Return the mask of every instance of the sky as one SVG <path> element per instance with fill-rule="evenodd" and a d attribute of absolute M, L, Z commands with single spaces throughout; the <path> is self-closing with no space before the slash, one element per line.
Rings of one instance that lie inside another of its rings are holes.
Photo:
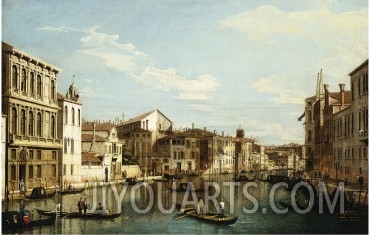
<path fill-rule="evenodd" d="M 322 68 L 324 81 L 332 92 L 339 92 L 339 83 L 346 83 L 346 90 L 350 90 L 348 74 L 368 58 L 368 0 L 296 0 L 292 1 L 242 0 L 229 1 L 225 0 L 94 0 L 59 1 L 39 0 L 2 0 L 2 41 L 61 69 L 58 81 L 58 92 L 65 95 L 73 81 L 78 88 L 83 106 L 82 115 L 85 120 L 114 120 L 123 116 L 127 120 L 147 112 L 158 109 L 173 122 L 175 130 L 194 127 L 234 136 L 238 128 L 244 129 L 246 137 L 256 138 L 260 143 L 268 145 L 273 144 L 304 143 L 304 125 L 296 120 L 304 111 L 304 99 L 315 95 L 317 75 Z"/>

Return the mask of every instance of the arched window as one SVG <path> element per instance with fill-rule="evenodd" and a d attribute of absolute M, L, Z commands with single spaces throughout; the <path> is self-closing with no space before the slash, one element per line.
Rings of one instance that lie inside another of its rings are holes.
<path fill-rule="evenodd" d="M 21 90 L 22 92 L 26 92 L 27 90 L 27 74 L 26 69 L 22 69 L 22 73 L 21 84 Z"/>
<path fill-rule="evenodd" d="M 54 100 L 55 100 L 55 82 L 53 79 L 51 82 L 51 99 Z"/>
<path fill-rule="evenodd" d="M 40 97 L 42 96 L 42 80 L 40 75 L 37 75 L 37 96 Z"/>
<path fill-rule="evenodd" d="M 26 119 L 25 110 L 22 109 L 21 111 L 20 122 L 20 129 L 21 133 L 19 134 L 24 135 L 26 134 Z"/>
<path fill-rule="evenodd" d="M 30 94 L 33 96 L 35 92 L 34 87 L 35 83 L 35 79 L 34 72 L 31 72 L 30 75 Z"/>
<path fill-rule="evenodd" d="M 64 114 L 65 124 L 68 124 L 68 108 L 66 105 L 64 108 Z"/>
<path fill-rule="evenodd" d="M 53 116 L 51 116 L 51 125 L 50 130 L 51 130 L 50 134 L 53 139 L 55 136 L 55 117 Z"/>
<path fill-rule="evenodd" d="M 15 134 L 17 134 L 17 119 L 18 119 L 17 115 L 17 111 L 15 107 L 12 108 L 11 124 L 10 133 Z"/>
<path fill-rule="evenodd" d="M 18 70 L 16 66 L 14 65 L 12 68 L 12 88 L 13 90 L 17 90 L 18 88 Z"/>
<path fill-rule="evenodd" d="M 72 137 L 71 142 L 71 153 L 74 153 L 74 140 Z"/>
<path fill-rule="evenodd" d="M 310 142 L 311 142 L 312 138 L 312 134 L 310 130 L 308 132 L 307 141 Z"/>
<path fill-rule="evenodd" d="M 41 113 L 37 113 L 37 136 L 42 137 L 42 117 Z"/>
<path fill-rule="evenodd" d="M 30 110 L 29 115 L 28 119 L 29 117 L 28 126 L 29 124 L 28 129 L 28 134 L 29 136 L 33 136 L 34 134 L 34 121 L 33 112 L 31 111 Z"/>
<path fill-rule="evenodd" d="M 67 139 L 65 136 L 64 141 L 64 153 L 67 153 Z"/>
<path fill-rule="evenodd" d="M 72 125 L 75 125 L 75 110 L 76 109 L 72 108 L 72 115 L 71 113 L 72 117 Z"/>

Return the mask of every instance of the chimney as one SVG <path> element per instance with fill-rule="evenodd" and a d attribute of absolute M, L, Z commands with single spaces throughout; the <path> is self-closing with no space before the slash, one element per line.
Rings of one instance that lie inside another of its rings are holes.
<path fill-rule="evenodd" d="M 224 137 L 224 131 L 222 131 L 222 137 Z"/>
<path fill-rule="evenodd" d="M 339 84 L 340 90 L 341 104 L 342 107 L 344 104 L 344 96 L 345 84 Z"/>
<path fill-rule="evenodd" d="M 194 123 L 192 123 L 192 130 L 194 130 Z"/>
<path fill-rule="evenodd" d="M 92 140 L 93 144 L 95 144 L 96 136 L 95 137 L 96 128 L 96 124 L 94 121 L 93 126 L 93 139 Z"/>
<path fill-rule="evenodd" d="M 328 88 L 329 90 L 329 85 L 328 84 L 324 84 L 325 97 L 324 95 L 325 99 L 324 97 L 325 101 L 325 106 L 328 106 L 329 104 L 329 92 Z"/>

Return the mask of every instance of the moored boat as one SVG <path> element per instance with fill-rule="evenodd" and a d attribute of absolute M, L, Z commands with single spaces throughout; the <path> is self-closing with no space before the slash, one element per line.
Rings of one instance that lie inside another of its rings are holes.
<path fill-rule="evenodd" d="M 255 180 L 256 178 L 256 176 L 252 177 L 254 178 L 249 178 L 245 175 L 238 175 L 240 176 L 236 176 L 232 179 L 236 182 L 250 182 Z"/>
<path fill-rule="evenodd" d="M 93 213 L 81 214 L 78 212 L 60 212 L 60 217 L 65 218 L 74 218 L 93 219 L 112 219 L 117 218 L 122 215 L 120 214 L 122 213 L 106 213 L 108 214 Z M 37 211 L 40 215 L 49 216 L 55 216 L 56 214 L 56 212 L 54 211 L 38 209 L 36 209 Z"/>
<path fill-rule="evenodd" d="M 28 199 L 45 199 L 54 197 L 54 196 L 56 193 L 56 191 L 51 192 L 47 192 L 47 190 L 43 187 L 35 187 L 37 188 L 33 188 L 32 193 L 29 195 L 24 196 Z"/>
<path fill-rule="evenodd" d="M 198 214 L 194 208 L 186 208 L 182 211 L 184 215 L 191 217 L 200 221 L 217 224 L 224 225 L 229 225 L 234 224 L 237 220 L 237 216 L 229 215 L 231 214 L 222 216 L 220 214 L 211 212 L 208 212 L 204 214 Z M 181 206 L 180 204 L 176 204 L 176 208 L 181 211 Z"/>
<path fill-rule="evenodd" d="M 180 183 L 179 187 L 177 188 L 168 188 L 171 190 L 179 192 L 186 192 L 188 185 L 188 183 Z M 191 188 L 190 191 L 200 192 L 204 192 L 206 190 L 204 189 L 199 189 Z"/>
<path fill-rule="evenodd" d="M 75 189 L 60 191 L 61 196 L 62 195 L 69 194 L 75 194 L 82 193 L 85 189 L 86 188 L 83 188 L 79 189 Z"/>
<path fill-rule="evenodd" d="M 43 219 L 42 219 L 32 220 L 34 219 L 28 220 L 28 216 L 27 218 L 26 216 L 27 220 L 24 220 L 18 211 L 9 211 L 5 212 L 2 212 L 2 231 L 4 232 L 8 232 L 18 230 L 31 229 L 29 228 L 45 226 L 53 224 L 55 221 L 55 217 L 50 217 Z"/>

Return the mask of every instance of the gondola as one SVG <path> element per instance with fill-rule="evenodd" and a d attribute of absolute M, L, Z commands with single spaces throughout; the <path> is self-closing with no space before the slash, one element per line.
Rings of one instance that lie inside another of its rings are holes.
<path fill-rule="evenodd" d="M 80 189 L 76 189 L 68 190 L 60 191 L 61 196 L 62 195 L 71 194 L 77 194 L 82 193 L 85 189 L 86 188 L 82 188 Z"/>
<path fill-rule="evenodd" d="M 279 203 L 282 207 L 290 209 L 295 209 L 293 205 L 294 204 L 286 203 L 288 202 L 279 201 Z M 309 205 L 295 204 L 298 209 L 300 210 L 304 210 L 309 207 L 307 206 Z"/>
<path fill-rule="evenodd" d="M 237 221 L 237 217 L 229 214 L 230 215 L 226 215 L 222 216 L 217 213 L 209 212 L 205 214 L 199 216 L 194 208 L 185 208 L 182 212 L 181 208 L 181 204 L 175 204 L 176 208 L 183 213 L 184 216 L 188 216 L 198 220 L 200 221 L 217 224 L 224 225 L 229 225 L 233 224 Z"/>
<path fill-rule="evenodd" d="M 60 212 L 60 217 L 65 218 L 74 218 L 93 219 L 112 219 L 117 218 L 122 215 L 120 214 L 122 213 L 103 214 L 97 213 L 93 213 L 81 214 L 78 212 Z M 36 210 L 40 215 L 49 216 L 54 216 L 56 215 L 55 211 L 44 210 L 40 209 L 36 209 Z"/>
<path fill-rule="evenodd" d="M 42 187 L 35 187 L 37 188 L 33 188 L 31 195 L 26 195 L 25 197 L 28 199 L 45 199 L 54 197 L 54 196 L 56 193 L 56 191 L 52 192 L 48 192 Z"/>
<path fill-rule="evenodd" d="M 38 227 L 50 225 L 54 223 L 55 221 L 55 217 L 50 217 L 43 219 L 24 221 L 19 212 L 17 211 L 9 211 L 5 212 L 2 212 L 2 231 L 5 232 L 9 232 L 19 230 L 29 229 L 34 227 Z"/>
<path fill-rule="evenodd" d="M 186 192 L 188 183 L 180 183 L 179 187 L 177 188 L 169 188 L 170 190 L 180 192 Z M 203 192 L 206 190 L 204 189 L 196 189 L 192 188 L 191 190 L 190 188 L 190 191 L 199 192 Z"/>
<path fill-rule="evenodd" d="M 244 175 L 239 175 L 241 176 L 237 176 L 232 179 L 236 182 L 250 182 L 255 180 L 256 178 L 256 176 L 254 176 L 254 177 L 250 179 L 246 176 Z"/>

